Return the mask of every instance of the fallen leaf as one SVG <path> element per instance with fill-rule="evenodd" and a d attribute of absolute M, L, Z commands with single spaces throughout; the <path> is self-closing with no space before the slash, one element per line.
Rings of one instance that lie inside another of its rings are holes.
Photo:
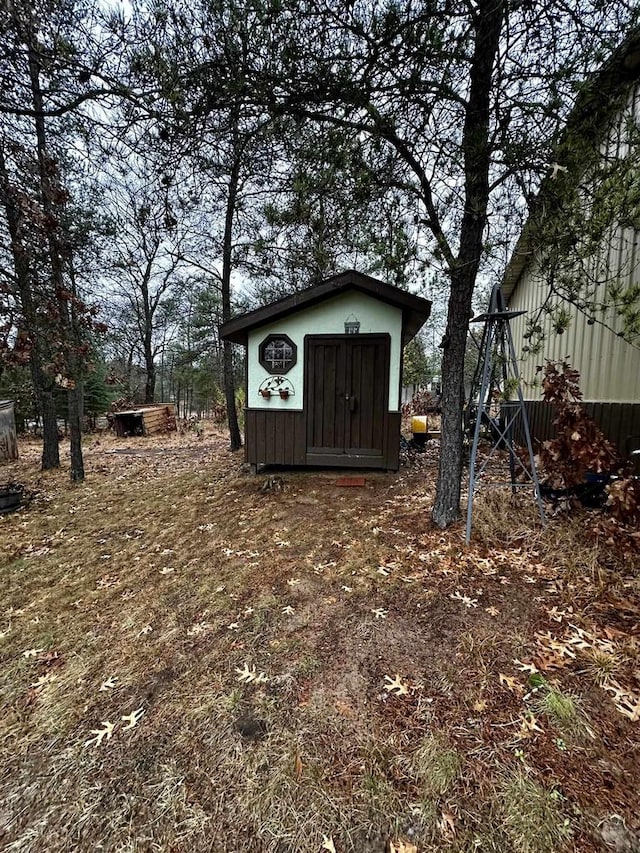
<path fill-rule="evenodd" d="M 627 717 L 633 722 L 640 721 L 640 700 L 635 701 L 630 698 L 624 698 L 615 704 L 616 709 L 622 714 Z"/>
<path fill-rule="evenodd" d="M 48 651 L 41 655 L 38 659 L 38 663 L 44 664 L 48 666 L 53 664 L 58 665 L 63 663 L 63 660 L 61 656 L 59 651 Z"/>
<path fill-rule="evenodd" d="M 512 692 L 517 692 L 521 689 L 521 685 L 515 677 L 508 676 L 504 674 L 500 673 L 499 676 L 499 680 L 500 684 L 504 685 Z"/>
<path fill-rule="evenodd" d="M 520 671 L 529 673 L 534 674 L 538 672 L 537 668 L 534 664 L 521 662 L 519 659 L 514 659 L 513 662 L 517 667 Z"/>
<path fill-rule="evenodd" d="M 101 691 L 106 691 L 115 688 L 115 681 L 117 680 L 117 676 L 109 676 L 101 685 L 99 689 Z"/>
<path fill-rule="evenodd" d="M 479 712 L 483 712 L 487 709 L 488 705 L 487 701 L 483 699 L 479 699 L 474 703 L 472 707 L 475 711 Z"/>
<path fill-rule="evenodd" d="M 137 637 L 140 637 L 149 634 L 153 630 L 151 625 L 147 624 L 140 631 L 137 635 Z"/>
<path fill-rule="evenodd" d="M 300 580 L 299 578 L 291 578 L 287 580 L 287 584 L 291 587 L 299 585 L 301 581 Z"/>
<path fill-rule="evenodd" d="M 384 689 L 390 693 L 397 696 L 404 695 L 408 695 L 409 691 L 407 686 L 401 681 L 400 677 L 397 673 L 393 679 L 389 676 L 385 676 L 385 680 L 390 683 L 384 685 Z"/>
<path fill-rule="evenodd" d="M 35 682 L 30 685 L 31 688 L 37 690 L 41 689 L 46 684 L 52 681 L 56 680 L 56 676 L 49 672 L 48 672 L 38 678 Z"/>
<path fill-rule="evenodd" d="M 91 734 L 95 735 L 95 738 L 91 738 L 84 743 L 85 747 L 93 743 L 94 747 L 99 747 L 104 739 L 110 740 L 115 727 L 115 724 L 108 721 L 102 721 L 101 725 L 105 728 L 98 730 L 91 730 Z"/>
<path fill-rule="evenodd" d="M 566 661 L 554 653 L 537 652 L 534 657 L 536 663 L 540 670 L 561 669 L 566 666 Z"/>
<path fill-rule="evenodd" d="M 295 610 L 290 604 L 282 609 L 282 612 L 286 615 L 293 615 L 295 612 Z"/>
<path fill-rule="evenodd" d="M 44 648 L 32 648 L 22 652 L 22 656 L 26 658 L 35 657 L 39 654 L 44 651 Z"/>
<path fill-rule="evenodd" d="M 388 611 L 382 608 L 377 608 L 370 610 L 374 615 L 376 619 L 386 619 L 387 615 L 388 615 Z"/>
<path fill-rule="evenodd" d="M 397 842 L 391 841 L 389 843 L 389 853 L 418 853 L 418 848 L 410 842 L 405 842 L 401 840 L 395 841 Z"/>
<path fill-rule="evenodd" d="M 477 599 L 473 599 L 457 591 L 449 596 L 452 599 L 461 601 L 467 608 L 475 608 L 479 605 Z"/>
<path fill-rule="evenodd" d="M 521 720 L 521 724 L 520 731 L 521 737 L 526 737 L 524 738 L 532 737 L 534 731 L 542 733 L 543 729 L 539 727 L 537 719 L 531 712 L 527 712 Z"/>
<path fill-rule="evenodd" d="M 299 781 L 302 776 L 303 770 L 303 764 L 299 753 L 296 752 L 294 763 L 294 773 L 295 776 Z"/>
<path fill-rule="evenodd" d="M 145 713 L 143 708 L 139 708 L 128 715 L 123 715 L 121 718 L 123 722 L 128 721 L 128 725 L 124 726 L 122 730 L 126 730 L 134 728 Z"/>
<path fill-rule="evenodd" d="M 442 817 L 438 824 L 441 832 L 446 838 L 453 838 L 456 832 L 455 825 L 455 816 L 450 812 L 446 811 L 442 811 Z"/>
<path fill-rule="evenodd" d="M 253 682 L 258 683 L 267 683 L 267 675 L 263 672 L 257 673 L 255 665 L 253 665 L 250 669 L 247 662 L 245 662 L 243 669 L 235 668 L 235 670 L 238 674 L 238 680 L 244 683 L 248 684 Z"/>
<path fill-rule="evenodd" d="M 323 834 L 322 849 L 330 852 L 328 853 L 336 853 L 336 849 L 333 840 L 331 836 L 328 837 Z"/>
<path fill-rule="evenodd" d="M 554 621 L 558 622 L 562 622 L 563 619 L 567 618 L 568 611 L 564 610 L 559 610 L 557 606 L 555 606 L 546 612 L 548 617 Z M 569 608 L 570 613 L 573 608 Z"/>

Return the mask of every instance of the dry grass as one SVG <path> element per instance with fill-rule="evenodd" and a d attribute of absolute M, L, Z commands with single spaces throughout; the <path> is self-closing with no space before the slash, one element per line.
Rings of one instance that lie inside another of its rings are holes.
<path fill-rule="evenodd" d="M 513 849 L 525 853 L 554 853 L 564 847 L 564 843 L 571 836 L 571 820 L 564 816 L 561 806 L 562 796 L 556 788 L 548 789 L 521 770 L 505 781 L 499 793 L 498 810 L 501 821 L 501 826 Z"/>
<path fill-rule="evenodd" d="M 368 473 L 364 489 L 339 489 L 331 472 L 284 472 L 285 490 L 263 494 L 213 428 L 200 441 L 191 436 L 129 442 L 106 438 L 87 450 L 87 481 L 71 487 L 67 472 L 39 473 L 37 444 L 21 446 L 21 461 L 6 467 L 3 478 L 22 481 L 37 493 L 30 507 L 0 519 L 0 651 L 3 712 L 0 722 L 0 837 L 5 850 L 216 851 L 220 853 L 316 853 L 330 837 L 339 853 L 384 853 L 391 838 L 431 851 L 596 851 L 590 827 L 613 812 L 637 830 L 638 726 L 616 708 L 610 683 L 636 697 L 638 663 L 635 564 L 581 534 L 580 521 L 554 520 L 542 531 L 523 498 L 479 498 L 472 547 L 465 548 L 460 526 L 443 533 L 427 522 L 435 475 L 429 454 L 396 475 Z M 570 635 L 579 626 L 602 643 L 564 656 L 549 645 Z M 527 665 L 543 669 L 552 687 L 528 696 Z M 577 725 L 588 725 L 591 735 L 562 750 L 557 744 Z M 95 742 L 106 721 L 113 726 L 111 737 Z M 143 713 L 131 729 L 124 718 L 140 708 Z"/>

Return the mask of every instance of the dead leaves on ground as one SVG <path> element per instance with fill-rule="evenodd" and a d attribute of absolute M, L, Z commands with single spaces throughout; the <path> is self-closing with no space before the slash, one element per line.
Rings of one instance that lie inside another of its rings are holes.
<path fill-rule="evenodd" d="M 418 853 L 418 849 L 415 845 L 410 842 L 406 842 L 401 840 L 395 841 L 391 840 L 389 843 L 389 853 Z"/>
<path fill-rule="evenodd" d="M 33 648 L 25 650 L 21 653 L 24 658 L 33 658 L 37 657 L 40 653 L 44 651 L 44 648 Z"/>
<path fill-rule="evenodd" d="M 499 676 L 499 680 L 500 684 L 504 686 L 513 693 L 523 693 L 523 688 L 517 678 L 500 673 Z"/>
<path fill-rule="evenodd" d="M 145 713 L 142 707 L 135 710 L 128 715 L 124 715 L 120 718 L 123 722 L 127 722 L 127 725 L 123 727 L 124 731 L 134 728 L 140 720 Z"/>
<path fill-rule="evenodd" d="M 94 729 L 89 733 L 95 736 L 90 738 L 84 742 L 84 746 L 92 746 L 96 748 L 101 746 L 104 740 L 109 741 L 112 737 L 115 730 L 118 725 L 107 720 L 101 722 L 103 729 Z M 126 731 L 136 727 L 146 711 L 141 707 L 126 715 L 121 715 L 121 721 L 128 724 L 121 727 L 121 731 Z"/>
<path fill-rule="evenodd" d="M 622 714 L 633 722 L 640 722 L 640 695 L 620 686 L 616 680 L 610 678 L 602 685 L 605 691 L 612 693 L 615 707 Z"/>
<path fill-rule="evenodd" d="M 325 581 L 334 585 L 329 591 L 338 593 L 350 616 L 356 615 L 368 626 L 378 628 L 377 637 L 389 638 L 396 644 L 388 655 L 380 642 L 377 646 L 385 657 L 384 662 L 372 664 L 377 671 L 358 671 L 370 681 L 362 685 L 368 699 L 372 689 L 387 702 L 387 723 L 408 719 L 423 699 L 415 694 L 420 688 L 413 679 L 431 671 L 429 663 L 415 660 L 403 656 L 400 649 L 403 620 L 417 617 L 414 631 L 419 632 L 421 617 L 413 610 L 404 611 L 400 597 L 392 598 L 394 583 L 414 602 L 418 600 L 424 607 L 426 594 L 433 594 L 428 604 L 447 609 L 454 615 L 455 623 L 481 639 L 487 626 L 494 628 L 488 617 L 499 617 L 502 610 L 507 628 L 521 615 L 536 617 L 524 625 L 535 624 L 541 632 L 527 653 L 504 648 L 491 661 L 485 656 L 488 666 L 486 682 L 483 674 L 479 675 L 470 701 L 479 696 L 473 709 L 483 713 L 483 718 L 474 720 L 469 725 L 488 732 L 496 721 L 498 725 L 492 733 L 497 741 L 504 742 L 503 730 L 511 741 L 521 739 L 523 748 L 529 748 L 533 756 L 534 741 L 545 742 L 540 733 L 547 722 L 538 721 L 536 703 L 530 702 L 530 711 L 526 706 L 526 678 L 539 670 L 553 672 L 571 669 L 580 673 L 590 649 L 597 648 L 604 652 L 605 648 L 569 627 L 571 623 L 582 627 L 582 614 L 586 612 L 583 599 L 569 606 L 566 602 L 573 601 L 569 580 L 560 581 L 555 576 L 559 571 L 545 565 L 542 557 L 536 558 L 524 548 L 501 552 L 462 552 L 455 546 L 451 548 L 445 539 L 434 549 L 434 535 L 424 536 L 424 542 L 419 544 L 420 536 L 398 530 L 390 535 L 407 537 L 401 546 L 380 536 L 376 550 L 358 552 L 358 561 L 351 559 L 356 547 L 348 554 L 341 543 L 339 561 L 326 559 L 336 554 L 322 546 L 305 556 L 303 540 L 297 553 L 296 532 L 292 532 L 275 540 L 277 562 L 290 539 L 293 544 L 285 562 L 276 563 L 267 584 L 275 583 L 276 595 L 265 598 L 277 618 L 260 618 L 268 608 L 260 599 L 256 599 L 257 616 L 248 607 L 244 611 L 246 588 L 240 601 L 228 611 L 222 606 L 220 598 L 216 598 L 217 611 L 207 617 L 184 607 L 177 624 L 182 626 L 183 637 L 194 638 L 213 633 L 212 643 L 227 644 L 235 653 L 231 663 L 221 664 L 221 690 L 237 691 L 249 693 L 258 689 L 250 685 L 264 683 L 268 676 L 257 668 L 256 651 L 266 663 L 259 649 L 280 648 L 282 655 L 290 653 L 285 638 L 278 634 L 278 629 L 299 632 L 295 636 L 305 643 L 310 602 L 317 603 L 317 611 L 322 615 L 325 587 L 318 593 Z M 88 742 L 95 748 L 118 747 L 127 741 L 121 733 L 136 728 L 145 729 L 140 707 L 123 716 L 110 714 L 98 705 L 98 711 L 89 718 L 95 727 Z M 161 654 L 167 628 L 158 609 L 152 607 L 132 622 L 127 650 L 137 655 L 151 651 Z M 92 577 L 88 591 L 79 588 L 73 595 L 85 594 L 85 602 L 94 598 L 102 604 L 107 599 L 117 605 L 129 599 L 128 588 L 134 581 L 123 571 L 120 581 L 117 575 L 102 575 L 98 593 L 92 590 L 97 581 Z M 640 700 L 627 687 L 625 678 L 616 674 L 601 685 L 618 709 L 610 714 L 622 713 L 631 721 L 637 721 L 640 710 Z M 437 711 L 444 710 L 442 726 L 447 725 L 455 713 L 465 727 L 460 705 L 468 706 L 468 693 L 464 694 L 462 703 L 457 686 L 441 690 L 436 681 L 433 689 L 442 695 Z M 164 567 L 156 562 L 152 581 L 163 588 L 178 589 L 185 581 L 187 572 L 173 571 L 173 561 Z M 46 644 L 45 633 L 23 636 L 15 646 L 15 654 L 33 644 L 33 654 L 24 659 L 31 666 L 42 651 L 38 646 Z M 94 698 L 104 699 L 120 684 L 116 676 L 99 669 L 99 675 L 105 678 L 97 695 L 99 680 L 92 681 L 89 686 Z M 337 825 L 319 824 L 314 841 L 318 842 L 320 828 L 335 833 L 323 836 L 324 850 L 343 850 Z M 223 573 L 212 581 L 208 594 L 225 592 L 225 582 L 240 593 L 241 588 L 235 577 Z M 453 815 L 443 813 L 439 822 L 442 841 L 455 835 L 456 822 Z M 416 853 L 417 849 L 409 840 L 389 840 L 389 853 Z M 151 620 L 155 630 L 145 641 L 130 642 L 145 620 Z M 51 679 L 33 669 L 29 679 L 35 689 L 57 690 L 46 686 Z M 254 559 L 258 552 L 246 553 L 230 548 L 225 555 L 227 560 Z M 605 636 L 601 629 L 588 629 L 600 639 L 609 639 L 618 651 L 623 642 Z M 298 755 L 293 767 L 294 776 L 299 780 L 303 775 L 302 762 Z M 123 677 L 128 667 L 115 658 L 109 665 L 120 670 Z M 278 672 L 279 658 L 274 655 L 268 668 L 270 674 Z M 447 666 L 457 667 L 453 650 L 447 659 Z M 114 560 L 101 566 L 96 575 L 116 565 Z M 108 614 L 100 628 L 102 638 L 106 637 Z M 228 622 L 236 633 L 231 634 L 223 629 Z M 440 662 L 437 655 L 432 668 L 436 673 Z M 186 642 L 187 654 L 192 652 L 194 643 Z M 219 525 L 210 524 L 199 529 L 218 529 Z M 254 529 L 248 526 L 242 532 L 252 536 Z M 554 587 L 540 583 L 542 579 L 553 581 Z M 390 603 L 392 616 L 384 620 Z M 477 591 L 481 586 L 485 589 L 482 599 Z M 539 595 L 539 607 L 531 601 Z M 318 629 L 310 622 L 309 633 Z M 413 583 L 414 587 L 404 588 L 403 583 Z M 26 669 L 26 663 L 20 658 L 19 665 Z M 354 626 L 348 621 L 345 633 Z M 274 691 L 274 707 L 279 700 Z M 144 596 L 140 586 L 138 600 Z M 313 682 L 316 677 L 314 672 L 308 681 Z M 120 710 L 130 712 L 133 705 Z M 387 598 L 381 590 L 390 591 Z M 422 551 L 422 543 L 430 549 Z M 468 675 L 462 671 L 460 680 Z M 404 549 L 393 553 L 395 547 Z M 523 640 L 532 639 L 530 633 Z M 98 724 L 100 717 L 107 718 Z M 161 575 L 169 576 L 161 581 Z M 272 679 L 278 685 L 278 677 Z M 293 620 L 283 618 L 295 616 Z"/>
<path fill-rule="evenodd" d="M 604 690 L 613 694 L 614 705 L 618 711 L 633 722 L 640 721 L 640 695 L 629 688 L 620 685 L 607 670 L 606 666 L 619 668 L 626 659 L 624 642 L 629 638 L 622 632 L 607 632 L 608 636 L 601 636 L 594 625 L 590 631 L 570 622 L 558 638 L 549 631 L 535 635 L 537 649 L 533 657 L 535 665 L 542 671 L 564 668 L 568 666 L 583 667 L 583 671 L 593 670 L 595 680 Z M 603 672 L 597 673 L 599 660 L 603 661 Z M 613 638 L 620 634 L 621 643 L 616 643 Z M 631 642 L 635 649 L 637 643 L 633 638 Z"/>
<path fill-rule="evenodd" d="M 409 688 L 405 683 L 401 681 L 400 677 L 397 673 L 393 679 L 387 675 L 385 679 L 388 683 L 384 685 L 384 690 L 388 691 L 392 695 L 398 696 L 409 695 Z"/>
<path fill-rule="evenodd" d="M 248 664 L 245 660 L 243 668 L 235 668 L 235 670 L 238 675 L 237 680 L 244 684 L 259 683 L 266 683 L 268 680 L 266 673 L 262 671 L 258 672 L 257 673 L 255 664 L 250 668 Z"/>
<path fill-rule="evenodd" d="M 103 729 L 95 729 L 90 732 L 94 737 L 87 740 L 84 744 L 86 746 L 92 745 L 95 747 L 100 747 L 105 737 L 108 742 L 111 738 L 116 724 L 106 721 L 102 721 Z"/>

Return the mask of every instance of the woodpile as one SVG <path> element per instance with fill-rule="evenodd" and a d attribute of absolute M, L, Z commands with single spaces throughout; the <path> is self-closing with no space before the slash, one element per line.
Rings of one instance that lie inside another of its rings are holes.
<path fill-rule="evenodd" d="M 114 412 L 112 416 L 115 432 L 119 437 L 136 436 L 146 436 L 166 432 L 177 431 L 176 418 L 174 403 L 163 403 Z"/>

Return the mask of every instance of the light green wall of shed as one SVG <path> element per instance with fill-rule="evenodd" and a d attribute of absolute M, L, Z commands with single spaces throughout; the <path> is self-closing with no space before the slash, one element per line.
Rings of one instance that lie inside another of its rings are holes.
<path fill-rule="evenodd" d="M 304 340 L 306 335 L 344 334 L 344 323 L 349 315 L 354 314 L 360 322 L 360 334 L 375 333 L 388 333 L 391 337 L 389 379 L 389 411 L 397 411 L 399 407 L 399 389 L 402 341 L 402 310 L 355 290 L 337 296 L 309 308 L 305 308 L 276 322 L 265 325 L 249 333 L 247 350 L 248 380 L 247 406 L 251 408 L 302 410 L 304 398 Z M 267 401 L 258 393 L 259 385 L 271 375 L 260 365 L 258 357 L 258 346 L 268 334 L 286 334 L 297 346 L 297 364 L 285 375 L 295 388 L 295 394 L 285 401 L 274 395 Z"/>

